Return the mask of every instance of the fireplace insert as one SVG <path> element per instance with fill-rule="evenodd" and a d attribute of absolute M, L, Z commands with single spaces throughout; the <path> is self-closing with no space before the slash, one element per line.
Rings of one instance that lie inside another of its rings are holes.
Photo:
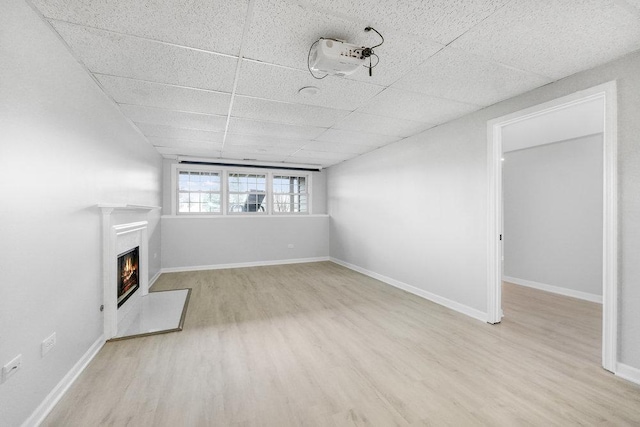
<path fill-rule="evenodd" d="M 118 286 L 118 293 L 117 304 L 118 308 L 127 301 L 127 299 L 139 288 L 139 247 L 137 247 L 119 255 L 117 260 L 118 270 L 117 276 Z"/>

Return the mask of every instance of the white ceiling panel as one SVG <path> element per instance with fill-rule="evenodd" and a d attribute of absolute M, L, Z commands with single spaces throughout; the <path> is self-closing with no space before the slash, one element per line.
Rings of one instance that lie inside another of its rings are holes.
<path fill-rule="evenodd" d="M 319 141 L 340 143 L 341 142 L 352 144 L 363 145 L 375 147 L 379 147 L 398 140 L 401 138 L 392 136 L 350 131 L 344 130 L 330 129 L 315 139 Z"/>
<path fill-rule="evenodd" d="M 170 158 L 174 158 L 177 156 L 189 156 L 209 158 L 220 158 L 220 151 L 213 149 L 184 148 L 179 148 L 161 147 L 157 147 L 156 150 L 161 154 L 166 157 Z"/>
<path fill-rule="evenodd" d="M 437 97 L 451 99 L 467 103 L 487 106 L 516 95 L 551 82 L 549 78 L 502 65 L 457 49 L 446 48 L 425 61 L 421 66 L 409 73 L 391 86 L 395 88 L 416 92 Z"/>
<path fill-rule="evenodd" d="M 464 50 L 522 69 L 557 79 L 598 65 L 640 48 L 640 17 L 621 6 L 614 0 L 551 0 L 543 2 L 524 0 L 514 0 L 494 15 L 455 41 L 451 46 Z"/>
<path fill-rule="evenodd" d="M 292 154 L 299 149 L 295 147 L 279 146 L 266 146 L 262 147 L 258 146 L 251 146 L 239 145 L 225 144 L 223 152 L 225 156 L 231 153 L 252 153 L 260 155 L 282 156 L 286 157 Z"/>
<path fill-rule="evenodd" d="M 306 71 L 274 66 L 245 60 L 242 65 L 237 91 L 238 94 L 275 100 L 296 103 L 346 110 L 354 110 L 383 89 L 379 86 L 332 76 L 319 80 L 315 79 Z M 298 93 L 299 89 L 307 86 L 319 87 L 320 91 L 316 96 L 304 96 Z"/>
<path fill-rule="evenodd" d="M 287 167 L 287 164 L 283 163 L 286 156 L 278 155 L 273 155 L 262 153 L 233 152 L 225 150 L 222 155 L 223 159 L 238 160 L 247 160 L 267 162 L 278 162 L 282 163 L 282 167 Z"/>
<path fill-rule="evenodd" d="M 215 150 L 220 151 L 222 148 L 222 144 L 218 143 L 198 141 L 192 141 L 179 139 L 152 137 L 148 137 L 149 142 L 157 148 L 170 148 L 176 150 L 182 149 L 201 150 Z"/>
<path fill-rule="evenodd" d="M 191 112 L 224 115 L 228 114 L 231 95 L 227 93 L 181 87 L 126 78 L 97 74 L 96 77 L 106 92 L 118 103 L 148 106 Z"/>
<path fill-rule="evenodd" d="M 304 146 L 304 150 L 317 151 L 329 152 L 334 153 L 357 154 L 362 154 L 366 152 L 371 151 L 377 148 L 373 146 L 352 144 L 341 142 L 331 142 L 317 141 L 313 141 L 308 144 Z"/>
<path fill-rule="evenodd" d="M 400 137 L 407 137 L 423 131 L 434 126 L 430 124 L 414 121 L 357 112 L 353 112 L 347 116 L 336 124 L 333 128 L 338 129 L 370 133 Z"/>
<path fill-rule="evenodd" d="M 306 126 L 296 126 L 292 125 L 235 118 L 231 118 L 229 128 L 230 133 L 254 135 L 268 136 L 286 139 L 313 139 L 325 131 L 325 128 Z"/>
<path fill-rule="evenodd" d="M 228 92 L 232 91 L 237 59 L 229 57 L 158 42 L 98 30 L 58 21 L 51 23 L 82 62 L 93 72 L 164 83 Z"/>
<path fill-rule="evenodd" d="M 289 157 L 292 158 L 300 158 L 300 157 L 313 159 L 324 160 L 343 160 L 357 156 L 357 154 L 353 153 L 328 152 L 326 151 L 317 151 L 309 149 L 301 149 Z"/>
<path fill-rule="evenodd" d="M 434 124 L 440 124 L 481 108 L 478 106 L 440 98 L 436 98 L 421 94 L 393 89 L 386 89 L 386 90 L 368 102 L 366 106 L 358 110 L 358 112 L 380 115 Z"/>
<path fill-rule="evenodd" d="M 464 1 L 441 0 L 419 1 L 397 0 L 392 2 L 376 0 L 335 0 L 328 2 L 324 0 L 299 0 L 298 3 L 338 17 L 359 19 L 361 23 L 368 25 L 393 28 L 401 28 L 406 32 L 426 37 L 443 44 L 447 44 L 474 26 L 481 22 L 510 0 L 486 0 Z"/>
<path fill-rule="evenodd" d="M 198 113 L 189 113 L 152 107 L 148 107 L 132 105 L 120 105 L 121 109 L 126 116 L 135 122 L 164 125 L 175 127 L 213 131 L 220 132 L 224 132 L 226 125 L 226 116 L 216 115 L 210 115 Z"/>
<path fill-rule="evenodd" d="M 365 25 L 360 20 L 348 19 L 323 13 L 310 8 L 304 8 L 297 4 L 279 0 L 257 0 L 247 42 L 246 57 L 307 71 L 308 55 L 304 54 L 319 37 L 335 38 L 363 46 L 375 46 L 381 41 L 375 32 L 364 32 Z M 442 48 L 442 45 L 427 39 L 393 30 L 398 26 L 390 26 L 382 31 L 387 41 L 374 51 L 380 56 L 380 64 L 374 68 L 372 77 L 368 76 L 368 71 L 365 67 L 347 78 L 387 86 L 395 81 L 408 71 Z M 292 56 L 292 52 L 299 53 Z"/>
<path fill-rule="evenodd" d="M 228 133 L 226 139 L 225 144 L 228 144 L 232 146 L 243 146 L 276 147 L 287 147 L 300 148 L 309 142 L 309 140 L 300 140 L 261 135 L 252 135 Z"/>
<path fill-rule="evenodd" d="M 235 117 L 277 122 L 296 125 L 300 125 L 324 127 L 329 127 L 333 125 L 340 119 L 348 114 L 348 111 L 322 107 L 281 102 L 241 96 L 237 96 L 234 100 L 232 115 Z"/>
<path fill-rule="evenodd" d="M 182 0 L 109 1 L 105 0 L 33 0 L 34 5 L 47 17 L 97 28 L 104 29 L 216 52 L 238 55 L 248 2 L 247 0 L 228 1 L 224 0 L 211 0 L 196 2 L 186 2 Z"/>
<path fill-rule="evenodd" d="M 202 130 L 181 128 L 163 125 L 135 122 L 136 126 L 142 131 L 145 136 L 150 137 L 156 137 L 178 139 L 196 141 L 222 143 L 224 134 L 223 132 L 215 132 Z"/>
<path fill-rule="evenodd" d="M 147 137 L 147 138 L 151 144 L 157 147 L 176 148 L 183 148 L 206 149 L 213 149 L 220 150 L 222 147 L 222 143 L 218 142 L 196 141 L 181 139 L 158 137 Z"/>
<path fill-rule="evenodd" d="M 619 3 L 619 4 L 625 2 L 632 7 L 634 7 L 637 9 L 636 13 L 640 13 L 640 0 L 621 0 Z"/>

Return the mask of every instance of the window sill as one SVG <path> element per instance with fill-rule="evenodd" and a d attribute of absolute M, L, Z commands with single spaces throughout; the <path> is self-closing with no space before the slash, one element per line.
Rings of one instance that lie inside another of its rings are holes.
<path fill-rule="evenodd" d="M 290 215 L 286 214 L 278 214 L 268 215 L 264 214 L 258 215 L 249 215 L 238 214 L 224 215 L 219 214 L 215 215 L 162 215 L 161 219 L 227 219 L 231 218 L 236 219 L 259 218 L 320 218 L 329 217 L 329 214 L 294 214 Z"/>

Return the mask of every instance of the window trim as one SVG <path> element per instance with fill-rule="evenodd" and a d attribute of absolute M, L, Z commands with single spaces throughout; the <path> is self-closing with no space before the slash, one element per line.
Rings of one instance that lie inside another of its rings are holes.
<path fill-rule="evenodd" d="M 265 179 L 265 196 L 263 202 L 264 204 L 266 199 L 267 201 L 267 209 L 261 212 L 233 212 L 229 211 L 228 206 L 225 214 L 233 216 L 238 215 L 258 216 L 262 216 L 271 214 L 270 209 L 270 205 L 267 199 L 269 194 L 269 183 L 270 179 L 269 172 L 265 170 L 261 172 L 251 172 L 244 170 L 230 169 L 224 172 L 226 177 L 225 184 L 225 195 L 228 205 L 231 194 L 263 194 L 259 192 L 254 193 L 248 192 L 231 192 L 229 188 L 229 174 L 241 174 L 264 175 Z"/>
<path fill-rule="evenodd" d="M 172 216 L 176 216 L 184 218 L 195 218 L 218 217 L 224 216 L 235 217 L 242 216 L 246 217 L 285 216 L 300 216 L 313 215 L 312 195 L 313 191 L 313 172 L 307 173 L 276 168 L 270 169 L 246 167 L 230 167 L 207 165 L 201 165 L 173 163 L 171 166 L 171 203 L 170 210 Z M 219 173 L 221 178 L 221 212 L 208 212 L 204 213 L 190 212 L 178 213 L 178 177 L 179 171 L 202 171 Z M 229 173 L 244 173 L 251 174 L 266 175 L 266 189 L 267 209 L 263 212 L 242 212 L 228 213 L 228 199 L 229 195 L 228 182 L 228 177 Z M 307 182 L 307 212 L 274 212 L 273 207 L 273 175 L 305 177 Z"/>
<path fill-rule="evenodd" d="M 195 167 L 184 167 L 184 165 L 176 164 L 177 167 L 172 168 L 172 194 L 171 201 L 172 205 L 171 207 L 172 215 L 187 216 L 206 216 L 213 215 L 217 216 L 223 214 L 224 202 L 223 197 L 224 193 L 223 188 L 223 183 L 224 175 L 222 170 L 218 168 L 214 168 L 196 165 L 189 165 Z M 221 198 L 221 212 L 179 212 L 178 206 L 179 204 L 179 193 L 178 176 L 180 172 L 200 172 L 217 173 L 220 178 L 220 189 L 219 193 Z"/>
<path fill-rule="evenodd" d="M 277 212 L 273 211 L 273 215 L 279 215 L 277 216 L 288 215 L 307 215 L 311 214 L 311 178 L 312 174 L 296 173 L 287 173 L 273 172 L 271 175 L 271 210 L 275 205 L 275 201 L 274 201 L 276 194 L 283 194 L 292 195 L 290 194 L 305 195 L 307 198 L 307 212 Z M 281 176 L 301 178 L 304 177 L 305 179 L 305 186 L 307 190 L 305 193 L 276 193 L 273 189 L 273 180 L 274 176 Z"/>

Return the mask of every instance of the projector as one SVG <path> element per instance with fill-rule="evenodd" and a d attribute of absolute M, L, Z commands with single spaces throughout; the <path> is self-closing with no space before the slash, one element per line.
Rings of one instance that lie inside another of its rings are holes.
<path fill-rule="evenodd" d="M 312 47 L 309 56 L 309 66 L 311 70 L 340 77 L 352 74 L 365 64 L 366 59 L 363 55 L 364 47 L 332 39 L 325 39 L 321 38 Z"/>

